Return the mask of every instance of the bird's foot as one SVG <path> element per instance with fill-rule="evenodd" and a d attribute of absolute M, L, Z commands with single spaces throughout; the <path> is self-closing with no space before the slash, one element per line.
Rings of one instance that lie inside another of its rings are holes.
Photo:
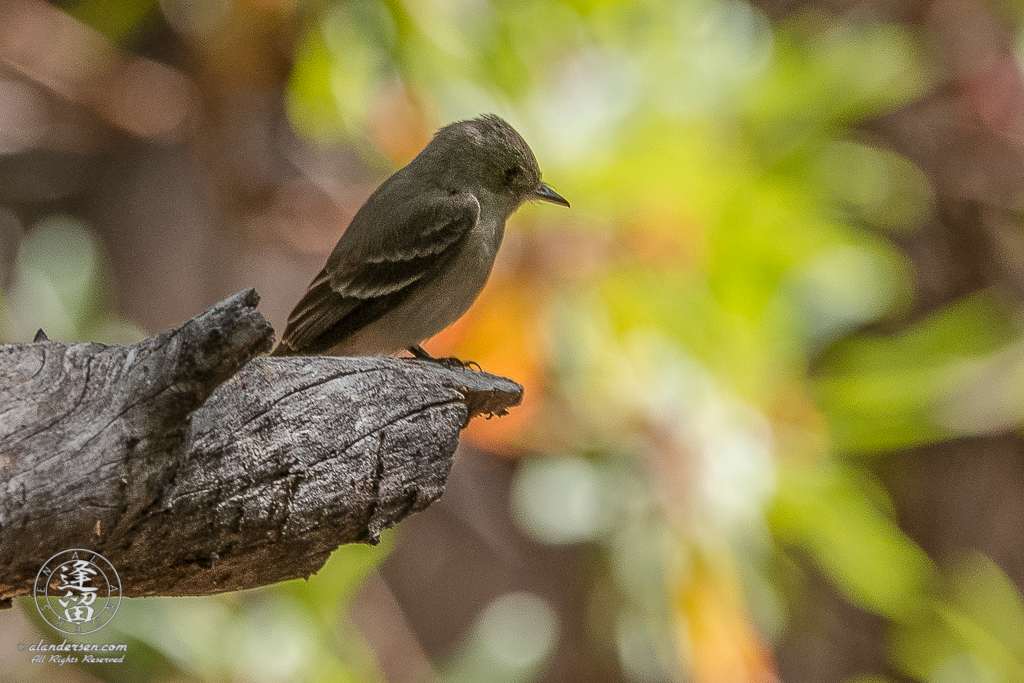
<path fill-rule="evenodd" d="M 444 358 L 433 359 L 439 363 L 450 369 L 467 369 L 482 372 L 481 366 L 476 361 L 465 361 L 455 357 L 448 357 Z"/>
<path fill-rule="evenodd" d="M 464 361 L 455 357 L 436 358 L 423 349 L 420 345 L 415 345 L 408 348 L 408 351 L 416 358 L 422 360 L 426 360 L 437 363 L 449 369 L 459 369 L 463 370 L 470 369 L 478 371 L 482 371 L 481 365 L 473 361 Z"/>

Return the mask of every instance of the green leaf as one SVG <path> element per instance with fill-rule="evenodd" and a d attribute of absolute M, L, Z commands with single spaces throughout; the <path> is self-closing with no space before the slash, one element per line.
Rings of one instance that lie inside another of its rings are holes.
<path fill-rule="evenodd" d="M 896 621 L 906 619 L 919 610 L 933 576 L 933 567 L 927 555 L 902 532 L 891 518 L 882 512 L 872 497 L 884 497 L 883 490 L 851 469 L 826 466 L 812 470 L 796 469 L 783 472 L 778 497 L 769 516 L 774 531 L 782 541 L 797 545 L 807 551 L 822 570 L 852 603 L 866 610 Z"/>

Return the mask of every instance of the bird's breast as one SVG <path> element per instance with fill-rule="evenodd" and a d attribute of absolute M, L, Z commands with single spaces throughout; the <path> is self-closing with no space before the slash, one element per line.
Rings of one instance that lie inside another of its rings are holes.
<path fill-rule="evenodd" d="M 492 221 L 480 220 L 466 239 L 465 243 L 453 260 L 450 266 L 438 277 L 437 281 L 426 287 L 436 302 L 435 307 L 439 316 L 437 322 L 440 326 L 433 334 L 454 322 L 466 312 L 476 299 L 486 283 L 492 268 L 503 237 L 504 221 Z"/>

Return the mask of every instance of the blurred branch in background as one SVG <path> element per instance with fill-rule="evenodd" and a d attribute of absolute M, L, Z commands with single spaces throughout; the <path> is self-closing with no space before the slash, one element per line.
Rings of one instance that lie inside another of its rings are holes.
<path fill-rule="evenodd" d="M 389 170 L 409 159 L 439 124 L 489 111 L 504 115 L 528 138 L 548 176 L 575 206 L 566 217 L 517 213 L 484 297 L 430 349 L 457 353 L 525 383 L 527 404 L 509 419 L 473 426 L 443 502 L 406 524 L 388 557 L 338 555 L 311 584 L 183 605 L 133 602 L 120 628 L 145 652 L 133 677 L 293 679 L 539 681 L 1015 681 L 1024 676 L 1021 470 L 1022 374 L 1020 193 L 1024 104 L 1020 65 L 1024 17 L 1014 2 L 946 0 L 687 0 L 275 1 L 77 0 L 63 6 L 13 2 L 3 6 L 0 140 L 12 140 L 0 161 L 2 336 L 24 342 L 39 327 L 67 339 L 162 329 L 241 287 L 264 292 L 267 318 L 281 323 L 357 206 Z M 280 655 L 257 672 L 215 650 Z M 288 656 L 256 638 L 289 643 Z M 161 618 L 179 626 L 156 634 Z"/>
<path fill-rule="evenodd" d="M 138 137 L 158 138 L 179 134 L 184 124 L 196 115 L 191 83 L 183 74 L 159 62 L 124 53 L 95 31 L 48 4 L 37 0 L 14 0 L 5 5 L 6 27 L 0 47 L 0 59 L 7 67 L 39 86 L 48 94 L 72 103 L 80 113 L 97 117 L 105 123 Z M 21 123 L 22 139 L 7 141 L 21 148 L 63 144 L 73 148 L 84 142 L 83 131 L 59 131 L 50 125 L 50 114 L 30 91 L 23 90 L 8 101 L 18 120 L 9 123 Z"/>

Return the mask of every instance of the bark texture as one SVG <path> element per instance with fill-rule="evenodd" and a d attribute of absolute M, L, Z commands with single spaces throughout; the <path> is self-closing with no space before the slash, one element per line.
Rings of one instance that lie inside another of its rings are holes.
<path fill-rule="evenodd" d="M 119 572 L 124 596 L 205 594 L 249 588 L 316 573 L 339 543 L 377 542 L 381 531 L 429 505 L 443 493 L 460 431 L 475 414 L 501 415 L 521 401 L 523 387 L 505 378 L 411 359 L 259 356 L 272 345 L 273 329 L 255 310 L 259 297 L 249 289 L 227 299 L 182 326 L 128 347 L 46 341 L 0 348 L 0 601 L 30 594 L 37 570 L 49 556 L 68 548 L 86 548 L 104 555 Z"/>

